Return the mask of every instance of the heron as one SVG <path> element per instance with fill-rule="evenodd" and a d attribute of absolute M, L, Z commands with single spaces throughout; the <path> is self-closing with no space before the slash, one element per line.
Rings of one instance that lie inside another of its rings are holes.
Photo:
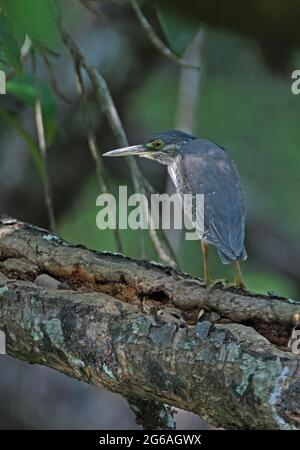
<path fill-rule="evenodd" d="M 239 263 L 247 258 L 245 246 L 245 225 L 246 211 L 244 195 L 238 171 L 233 161 L 223 147 L 203 138 L 198 138 L 189 133 L 178 130 L 169 130 L 155 135 L 144 144 L 131 146 L 113 150 L 104 154 L 104 156 L 118 157 L 123 156 L 135 156 L 148 158 L 167 166 L 169 174 L 174 183 L 178 195 L 191 194 L 193 199 L 197 194 L 204 194 L 204 230 L 201 240 L 201 248 L 203 256 L 204 274 L 204 282 L 207 287 L 213 282 L 210 277 L 208 262 L 208 248 L 209 244 L 216 248 L 223 264 L 234 263 L 236 272 L 234 285 L 240 288 L 245 288 Z M 191 211 L 186 212 L 191 215 Z"/>

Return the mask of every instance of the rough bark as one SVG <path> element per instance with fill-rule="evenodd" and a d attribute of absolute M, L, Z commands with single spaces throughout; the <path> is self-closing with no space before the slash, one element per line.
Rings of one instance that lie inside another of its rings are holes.
<path fill-rule="evenodd" d="M 131 401 L 133 409 L 141 409 L 138 399 L 147 400 L 149 405 L 161 402 L 197 413 L 213 425 L 225 428 L 252 428 L 283 429 L 300 428 L 300 401 L 299 356 L 291 352 L 288 344 L 293 330 L 300 321 L 300 304 L 287 299 L 250 294 L 244 291 L 225 289 L 220 286 L 208 291 L 200 281 L 173 269 L 146 261 L 136 261 L 118 254 L 96 252 L 66 242 L 44 230 L 10 219 L 1 219 L 0 224 L 0 327 L 7 335 L 7 353 L 29 362 L 47 365 L 70 376 L 121 394 Z"/>

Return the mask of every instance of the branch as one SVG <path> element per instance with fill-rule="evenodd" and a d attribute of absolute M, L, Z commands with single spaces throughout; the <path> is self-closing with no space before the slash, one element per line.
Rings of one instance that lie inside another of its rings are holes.
<path fill-rule="evenodd" d="M 49 76 L 50 82 L 53 89 L 57 96 L 66 103 L 70 105 L 72 105 L 73 103 L 74 102 L 63 93 L 58 85 L 54 72 L 48 57 L 47 52 L 42 46 L 40 49 L 41 56 Z"/>
<path fill-rule="evenodd" d="M 197 116 L 196 112 L 200 97 L 201 79 L 201 72 L 197 72 L 189 68 L 183 67 L 180 72 L 176 117 L 176 128 L 192 133 L 193 133 Z M 187 60 L 194 63 L 201 64 L 203 63 L 202 58 L 203 51 L 202 51 L 204 36 L 203 30 L 199 30 L 197 34 L 186 51 L 185 54 Z"/>
<path fill-rule="evenodd" d="M 138 4 L 135 0 L 131 0 L 131 4 L 140 23 L 149 39 L 157 50 L 164 56 L 183 67 L 193 69 L 200 70 L 200 66 L 195 65 L 183 58 L 177 55 L 167 46 L 164 43 L 156 33 L 147 19 L 144 15 L 141 9 Z"/>
<path fill-rule="evenodd" d="M 39 149 L 43 163 L 44 167 L 43 174 L 43 186 L 45 199 L 45 203 L 48 215 L 50 228 L 54 233 L 56 230 L 56 222 L 53 204 L 53 197 L 48 166 L 48 162 L 47 147 L 45 133 L 43 116 L 41 100 L 40 89 L 36 74 L 36 56 L 34 51 L 32 51 L 32 63 L 35 82 L 35 86 L 36 92 L 37 97 L 35 101 L 34 110 L 35 125 L 37 134 L 37 140 Z"/>
<path fill-rule="evenodd" d="M 82 106 L 82 112 L 85 123 L 85 127 L 86 131 L 88 144 L 90 151 L 92 157 L 94 161 L 96 169 L 96 173 L 98 180 L 101 192 L 106 194 L 108 191 L 108 186 L 101 154 L 100 153 L 96 136 L 93 125 L 92 115 L 88 105 L 87 96 L 83 79 L 80 65 L 75 65 L 76 87 L 81 100 Z M 122 243 L 119 229 L 115 228 L 113 232 L 116 243 L 116 248 L 118 252 L 122 252 Z"/>
<path fill-rule="evenodd" d="M 72 55 L 75 64 L 84 68 L 88 75 L 95 91 L 97 99 L 105 114 L 118 143 L 121 147 L 128 146 L 128 140 L 120 118 L 107 85 L 106 81 L 95 67 L 88 62 L 85 56 L 72 37 L 60 22 L 60 29 L 63 40 Z M 158 233 L 154 229 L 149 235 L 160 258 L 165 262 L 173 266 L 177 264 L 171 248 L 163 233 Z M 143 175 L 136 161 L 133 157 L 126 158 L 131 174 L 135 191 L 145 194 L 149 194 L 148 184 L 145 180 Z M 141 229 L 142 248 L 143 246 L 143 233 Z"/>
<path fill-rule="evenodd" d="M 35 103 L 35 121 L 38 139 L 38 143 L 41 155 L 43 159 L 44 163 L 43 185 L 45 198 L 45 202 L 46 206 L 51 230 L 55 232 L 56 230 L 56 223 L 53 205 L 52 191 L 51 187 L 47 161 L 47 154 L 45 138 L 41 103 L 38 98 Z"/>
<path fill-rule="evenodd" d="M 251 428 L 284 429 L 299 428 L 300 408 L 299 390 L 300 386 L 299 355 L 291 353 L 288 344 L 293 328 L 299 324 L 300 304 L 285 299 L 256 295 L 247 292 L 216 288 L 208 292 L 200 281 L 171 268 L 144 261 L 138 261 L 119 255 L 92 251 L 80 246 L 75 246 L 44 230 L 10 219 L 1 219 L 0 224 L 0 327 L 6 334 L 8 353 L 24 360 L 49 366 L 72 377 L 120 394 L 129 399 L 139 398 L 164 403 L 195 412 L 215 426 L 226 428 Z M 199 307 L 204 310 L 199 321 Z"/>
<path fill-rule="evenodd" d="M 91 4 L 89 0 L 79 0 L 82 5 L 90 12 L 99 19 L 103 21 L 103 20 L 107 20 L 107 18 L 103 12 L 98 9 L 97 9 Z"/>

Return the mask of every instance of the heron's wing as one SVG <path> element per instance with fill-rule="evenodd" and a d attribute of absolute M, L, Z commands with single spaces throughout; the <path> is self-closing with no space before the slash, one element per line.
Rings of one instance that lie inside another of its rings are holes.
<path fill-rule="evenodd" d="M 241 258 L 243 259 L 244 249 L 245 205 L 243 193 L 239 176 L 235 167 L 232 161 L 223 149 L 215 144 L 201 140 L 201 151 L 198 150 L 199 146 L 198 139 L 192 142 L 184 153 L 182 161 L 184 176 L 187 182 L 188 190 L 194 194 L 200 193 L 204 194 L 204 238 L 217 247 L 231 261 Z"/>

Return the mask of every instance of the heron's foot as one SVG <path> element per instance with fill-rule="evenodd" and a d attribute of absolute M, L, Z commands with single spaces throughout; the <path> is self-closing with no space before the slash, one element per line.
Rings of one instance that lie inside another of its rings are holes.
<path fill-rule="evenodd" d="M 207 274 L 209 273 L 204 273 L 203 278 L 201 280 L 201 285 L 204 287 L 208 288 L 212 283 L 212 281 L 209 275 Z"/>
<path fill-rule="evenodd" d="M 207 279 L 203 281 L 203 286 L 204 286 L 210 291 L 217 287 L 227 289 L 241 289 L 246 290 L 246 287 L 243 281 L 244 280 L 236 279 L 232 282 L 227 281 L 229 280 L 223 279 L 217 279 L 213 280 L 209 278 L 207 281 Z"/>
<path fill-rule="evenodd" d="M 204 287 L 209 288 L 211 284 L 211 280 L 209 279 L 210 280 L 204 279 L 202 279 L 201 282 L 201 286 Z"/>
<path fill-rule="evenodd" d="M 209 279 L 209 283 L 207 285 L 205 282 L 205 285 L 209 291 L 217 287 L 224 287 L 226 284 L 226 280 L 224 279 L 213 279 L 215 280 Z"/>
<path fill-rule="evenodd" d="M 246 289 L 245 283 L 244 283 L 240 266 L 240 262 L 238 261 L 235 262 L 236 271 L 236 275 L 234 281 L 234 285 L 233 287 L 240 289 Z"/>
<path fill-rule="evenodd" d="M 240 289 L 246 290 L 246 286 L 243 280 L 236 280 L 234 284 Z"/>
<path fill-rule="evenodd" d="M 246 288 L 245 284 L 242 279 L 237 279 L 237 278 L 232 282 L 227 282 L 222 286 L 226 289 L 239 289 L 246 290 Z"/>

